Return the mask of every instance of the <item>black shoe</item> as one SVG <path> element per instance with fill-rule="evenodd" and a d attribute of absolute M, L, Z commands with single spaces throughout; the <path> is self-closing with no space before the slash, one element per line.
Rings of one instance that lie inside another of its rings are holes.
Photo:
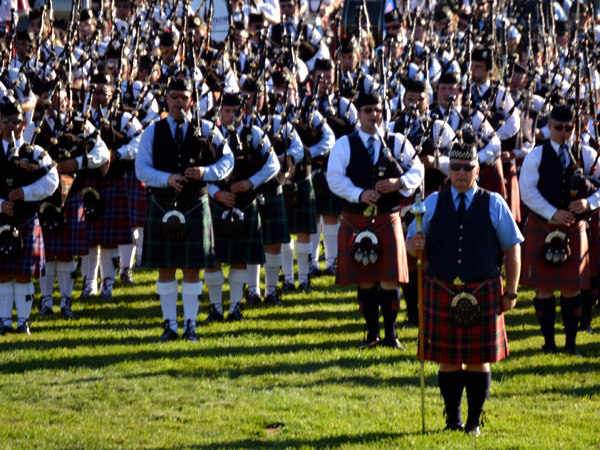
<path fill-rule="evenodd" d="M 275 291 L 265 297 L 264 302 L 266 304 L 268 304 L 274 306 L 284 306 L 283 302 L 280 300 L 279 295 L 277 291 Z"/>
<path fill-rule="evenodd" d="M 132 269 L 130 268 L 126 268 L 124 269 L 123 269 L 120 275 L 120 279 L 122 284 L 125 285 L 133 285 L 135 284 L 132 276 Z"/>
<path fill-rule="evenodd" d="M 185 323 L 184 330 L 182 337 L 182 339 L 184 339 L 190 341 L 198 341 L 198 338 L 195 331 L 195 326 L 189 318 Z"/>
<path fill-rule="evenodd" d="M 553 354 L 558 353 L 558 349 L 557 349 L 556 345 L 544 345 L 541 350 L 543 354 Z"/>
<path fill-rule="evenodd" d="M 400 350 L 405 350 L 405 348 L 401 343 L 397 337 L 390 338 L 386 337 L 385 337 L 381 344 L 383 346 Z"/>
<path fill-rule="evenodd" d="M 475 425 L 477 426 L 469 427 L 465 427 L 464 431 L 472 436 L 477 437 L 481 434 L 481 431 L 479 425 Z"/>
<path fill-rule="evenodd" d="M 570 345 L 565 347 L 565 352 L 570 355 L 573 356 L 578 356 L 578 357 L 582 356 L 575 345 Z"/>
<path fill-rule="evenodd" d="M 335 277 L 337 273 L 336 269 L 334 265 L 331 265 L 324 270 L 323 274 L 327 276 L 333 276 Z"/>
<path fill-rule="evenodd" d="M 213 304 L 212 305 L 211 303 L 208 317 L 204 320 L 203 325 L 207 325 L 213 322 L 223 322 L 224 318 L 223 319 L 223 314 L 219 313 L 216 308 Z"/>
<path fill-rule="evenodd" d="M 285 281 L 281 289 L 281 292 L 285 293 L 292 292 L 296 290 L 295 282 L 291 281 Z"/>
<path fill-rule="evenodd" d="M 237 303 L 234 307 L 233 311 L 229 312 L 227 319 L 228 322 L 240 321 L 244 320 L 243 316 L 241 312 L 241 304 Z"/>
<path fill-rule="evenodd" d="M 303 291 L 307 293 L 309 293 L 313 290 L 309 279 L 308 277 L 305 281 L 299 284 L 298 289 L 299 291 Z"/>
<path fill-rule="evenodd" d="M 359 349 L 363 350 L 367 349 L 371 349 L 380 346 L 382 342 L 379 336 L 372 338 L 367 338 L 367 339 L 363 345 L 359 346 Z"/>
<path fill-rule="evenodd" d="M 322 275 L 322 273 L 318 265 L 311 264 L 309 268 L 308 275 L 309 278 L 313 278 L 318 277 Z"/>
<path fill-rule="evenodd" d="M 252 292 L 247 296 L 246 301 L 246 306 L 259 306 L 262 301 L 261 296 L 256 292 Z"/>
<path fill-rule="evenodd" d="M 21 334 L 31 335 L 30 324 L 30 322 L 28 318 L 22 325 L 17 327 L 16 332 L 16 333 Z"/>
<path fill-rule="evenodd" d="M 410 318 L 408 318 L 405 323 L 404 326 L 408 328 L 418 328 L 419 324 L 418 323 L 418 319 Z"/>
<path fill-rule="evenodd" d="M 109 300 L 112 299 L 113 289 L 113 284 L 114 280 L 111 278 L 105 278 L 102 282 L 100 294 L 101 299 L 105 299 Z"/>
<path fill-rule="evenodd" d="M 51 305 L 50 307 L 48 304 L 46 304 L 41 305 L 41 306 L 38 314 L 42 316 L 52 315 L 53 314 L 53 310 Z"/>
<path fill-rule="evenodd" d="M 3 324 L 1 325 L 0 326 L 0 335 L 3 336 L 7 334 L 8 333 L 12 333 L 13 330 L 12 327 Z"/>
<path fill-rule="evenodd" d="M 444 431 L 464 431 L 464 424 L 451 424 L 453 425 L 447 424 L 445 428 L 444 427 Z"/>
<path fill-rule="evenodd" d="M 67 317 L 65 318 L 72 319 L 76 319 L 78 318 L 76 314 L 72 311 L 71 304 L 71 299 L 67 297 L 66 301 L 65 306 L 61 307 L 61 313 Z"/>
<path fill-rule="evenodd" d="M 165 330 L 163 334 L 161 336 L 159 340 L 162 342 L 173 341 L 178 339 L 178 336 L 177 332 L 172 330 L 169 325 L 169 320 L 165 320 L 164 325 Z"/>

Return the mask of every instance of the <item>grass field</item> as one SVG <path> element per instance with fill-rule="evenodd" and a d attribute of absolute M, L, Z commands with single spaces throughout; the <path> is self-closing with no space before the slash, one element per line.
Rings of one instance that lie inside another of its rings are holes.
<path fill-rule="evenodd" d="M 532 292 L 522 291 L 516 310 L 506 315 L 511 354 L 505 361 L 494 365 L 491 398 L 486 404 L 487 422 L 479 438 L 441 431 L 444 425 L 435 365 L 426 362 L 426 434 L 422 435 L 416 329 L 399 327 L 399 336 L 407 351 L 379 348 L 368 352 L 356 349 L 363 337 L 363 320 L 357 310 L 354 289 L 340 289 L 329 276 L 314 280 L 312 294 L 291 294 L 284 297 L 285 307 L 245 310 L 245 322 L 216 324 L 198 329 L 200 341 L 159 344 L 161 312 L 155 293 L 155 273 L 143 270 L 135 272 L 136 286 L 124 288 L 117 282 L 112 301 L 96 298 L 73 302 L 78 321 L 67 321 L 58 314 L 42 318 L 33 315 L 32 336 L 10 335 L 0 338 L 0 449 L 241 449 L 332 448 L 355 449 L 440 448 L 600 448 L 600 334 L 580 334 L 578 341 L 583 358 L 539 354 L 542 341 L 533 312 Z M 206 317 L 209 301 L 205 292 L 199 319 Z M 558 317 L 557 344 L 565 344 Z M 81 279 L 77 280 L 75 298 L 80 293 Z M 593 325 L 600 330 L 600 320 L 595 318 Z"/>

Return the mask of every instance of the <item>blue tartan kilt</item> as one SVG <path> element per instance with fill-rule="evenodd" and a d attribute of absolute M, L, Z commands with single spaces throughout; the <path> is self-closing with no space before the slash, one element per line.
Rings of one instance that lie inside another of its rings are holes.
<path fill-rule="evenodd" d="M 286 243 L 290 242 L 290 231 L 286 211 L 284 198 L 280 186 L 270 190 L 263 195 L 264 201 L 264 205 L 259 207 L 259 211 L 262 228 L 262 234 L 264 245 Z"/>
<path fill-rule="evenodd" d="M 307 233 L 312 234 L 317 233 L 315 197 L 311 179 L 310 177 L 297 183 L 298 191 L 298 203 L 296 207 L 287 211 L 290 230 L 291 234 L 302 233 Z"/>
<path fill-rule="evenodd" d="M 501 301 L 503 291 L 500 277 L 481 282 L 470 283 L 463 285 L 459 289 L 455 286 L 425 275 L 424 283 L 424 317 L 425 359 L 446 364 L 481 364 L 500 361 L 507 356 L 509 352 Z M 481 319 L 479 323 L 471 327 L 466 328 L 454 324 L 451 318 L 451 304 L 455 295 L 462 291 L 474 293 L 481 310 Z"/>
<path fill-rule="evenodd" d="M 194 269 L 210 268 L 216 266 L 212 220 L 207 195 L 200 196 L 200 198 L 178 203 L 178 210 L 184 214 L 186 222 L 186 238 L 181 242 L 169 242 L 162 237 L 161 226 L 164 214 L 172 209 L 168 201 L 151 195 L 144 231 L 144 235 L 142 259 L 142 265 L 146 267 L 159 268 L 171 268 Z"/>
<path fill-rule="evenodd" d="M 133 241 L 133 234 L 129 214 L 126 184 L 124 177 L 98 179 L 89 177 L 87 182 L 88 186 L 92 187 L 100 193 L 100 213 L 97 217 L 87 220 L 89 245 L 93 247 L 97 246 L 112 247 L 125 244 L 131 244 Z"/>
<path fill-rule="evenodd" d="M 42 232 L 37 213 L 35 213 L 21 219 L 14 220 L 3 214 L 0 214 L 0 227 L 6 225 L 13 225 L 18 229 L 23 241 L 23 249 L 17 258 L 0 257 L 0 275 L 13 275 L 34 278 L 39 278 L 45 274 L 45 253 Z"/>
<path fill-rule="evenodd" d="M 126 186 L 130 217 L 130 220 L 132 228 L 138 228 L 144 226 L 148 204 L 148 196 L 145 184 L 139 181 L 137 178 L 134 170 L 129 170 L 125 172 L 126 180 Z"/>
<path fill-rule="evenodd" d="M 78 193 L 72 195 L 70 193 L 63 208 L 65 219 L 65 225 L 61 230 L 54 232 L 50 232 L 42 229 L 44 241 L 46 258 L 48 260 L 53 260 L 56 258 L 60 260 L 66 260 L 71 259 L 75 256 L 80 256 L 87 255 L 89 251 L 89 247 L 87 227 L 83 205 L 82 196 Z"/>
<path fill-rule="evenodd" d="M 221 204 L 211 200 L 210 207 L 212 216 L 214 233 L 216 261 L 220 263 L 233 264 L 265 264 L 264 246 L 261 223 L 257 205 L 255 201 L 243 210 L 244 216 L 244 231 L 243 236 L 238 239 L 230 239 L 223 237 L 220 229 L 219 222 L 221 216 L 227 209 Z"/>

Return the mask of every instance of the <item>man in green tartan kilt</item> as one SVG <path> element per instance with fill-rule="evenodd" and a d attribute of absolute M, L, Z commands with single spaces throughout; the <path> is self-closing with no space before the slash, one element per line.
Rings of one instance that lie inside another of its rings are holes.
<path fill-rule="evenodd" d="M 141 138 L 136 166 L 136 176 L 149 187 L 151 197 L 144 232 L 143 265 L 158 268 L 159 275 L 157 287 L 165 322 L 165 330 L 161 338 L 162 342 L 178 339 L 176 306 L 178 293 L 178 284 L 175 278 L 176 269 L 181 268 L 183 272 L 182 295 L 185 324 L 183 338 L 192 341 L 197 341 L 195 329 L 202 286 L 199 276 L 199 269 L 216 266 L 211 215 L 209 208 L 207 182 L 216 182 L 228 176 L 233 167 L 233 156 L 227 144 L 211 122 L 201 120 L 198 126 L 192 125 L 190 111 L 194 102 L 192 82 L 189 78 L 172 78 L 169 83 L 166 95 L 168 114 L 166 118 L 148 127 Z"/>
<path fill-rule="evenodd" d="M 256 199 L 256 189 L 275 176 L 279 170 L 280 164 L 268 138 L 260 128 L 254 125 L 241 125 L 245 104 L 238 93 L 223 93 L 221 112 L 221 130 L 225 136 L 234 156 L 235 163 L 231 176 L 216 184 L 209 184 L 209 193 L 214 200 L 211 204 L 215 237 L 215 245 L 217 266 L 206 270 L 205 279 L 211 304 L 210 311 L 205 323 L 223 320 L 222 291 L 224 280 L 221 263 L 232 264 L 229 272 L 230 300 L 230 308 L 227 321 L 242 321 L 241 304 L 245 282 L 248 278 L 247 264 L 265 264 L 264 245 L 261 230 L 261 224 Z"/>
<path fill-rule="evenodd" d="M 520 244 L 523 238 L 504 199 L 499 194 L 481 189 L 476 184 L 479 168 L 476 146 L 456 143 L 449 154 L 449 172 L 451 189 L 433 193 L 425 199 L 426 212 L 422 222 L 422 233 L 418 233 L 414 220 L 407 234 L 406 248 L 411 255 L 416 256 L 418 251 L 425 249 L 428 261 L 424 283 L 423 323 L 424 331 L 424 358 L 440 364 L 438 375 L 439 386 L 445 404 L 446 430 L 463 430 L 475 436 L 480 434 L 480 420 L 491 383 L 490 363 L 498 361 L 509 355 L 503 313 L 515 307 L 520 270 Z M 462 421 L 461 407 L 463 392 L 466 388 L 469 415 L 465 426 Z M 499 263 L 503 251 L 504 255 L 506 281 L 503 289 Z"/>

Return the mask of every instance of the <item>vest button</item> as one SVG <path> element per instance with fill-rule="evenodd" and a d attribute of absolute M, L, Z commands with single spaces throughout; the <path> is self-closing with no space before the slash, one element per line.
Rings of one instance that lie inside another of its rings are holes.
<path fill-rule="evenodd" d="M 459 248 L 458 251 L 461 252 L 462 252 L 462 248 Z"/>
<path fill-rule="evenodd" d="M 461 264 L 462 261 L 460 260 L 458 260 L 458 264 Z"/>
<path fill-rule="evenodd" d="M 463 229 L 463 225 L 461 225 L 460 224 L 459 229 Z"/>
<path fill-rule="evenodd" d="M 461 235 L 459 238 L 459 240 L 462 240 L 463 239 Z"/>

